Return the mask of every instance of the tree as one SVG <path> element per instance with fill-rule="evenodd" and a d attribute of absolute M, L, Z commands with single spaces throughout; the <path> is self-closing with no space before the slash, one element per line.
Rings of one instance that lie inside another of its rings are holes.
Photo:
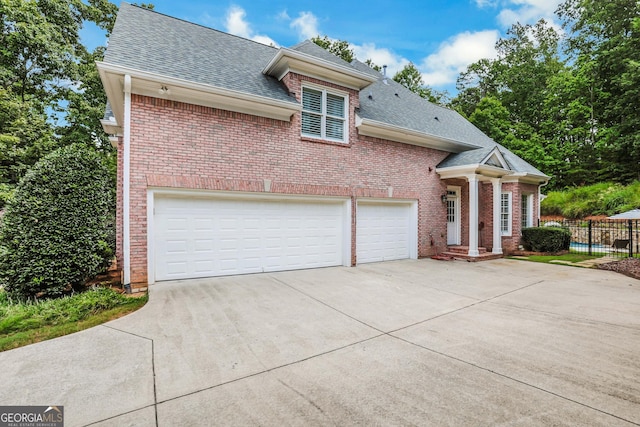
<path fill-rule="evenodd" d="M 638 89 L 640 84 L 640 4 L 634 0 L 612 0 L 605 2 L 590 0 L 567 0 L 559 7 L 559 13 L 569 34 L 567 45 L 568 51 L 575 63 L 575 67 L 586 82 L 586 86 L 591 90 L 582 97 L 590 96 L 584 103 L 591 105 L 593 112 L 592 116 L 593 138 L 595 147 L 602 159 L 605 168 L 604 177 L 625 183 L 640 178 L 640 118 L 637 112 Z"/>
<path fill-rule="evenodd" d="M 333 40 L 329 39 L 327 35 L 322 37 L 318 36 L 312 38 L 311 41 L 321 47 L 333 54 L 341 58 L 346 62 L 351 63 L 355 59 L 355 55 L 354 51 L 350 47 L 348 42 L 341 40 Z"/>
<path fill-rule="evenodd" d="M 372 59 L 367 59 L 365 62 L 366 66 L 367 65 L 376 71 L 381 72 L 382 72 L 382 67 L 374 63 L 373 63 Z"/>
<path fill-rule="evenodd" d="M 496 43 L 497 59 L 483 59 L 471 65 L 458 77 L 457 86 L 460 92 L 451 105 L 492 137 L 542 171 L 554 177 L 551 186 L 561 183 L 566 176 L 568 153 L 564 150 L 574 150 L 579 141 L 578 135 L 567 139 L 567 130 L 582 127 L 566 120 L 567 109 L 565 104 L 560 108 L 554 110 L 560 99 L 567 100 L 573 96 L 572 92 L 562 86 L 560 82 L 571 74 L 569 68 L 560 57 L 561 47 L 559 34 L 543 20 L 533 25 L 516 24 L 509 29 L 507 36 Z M 571 118 L 577 120 L 580 116 L 576 114 Z"/>
<path fill-rule="evenodd" d="M 43 156 L 60 146 L 81 142 L 99 150 L 108 158 L 115 156 L 100 125 L 106 100 L 94 62 L 103 58 L 104 46 L 89 53 L 80 41 L 79 32 L 86 21 L 93 21 L 108 34 L 112 28 L 118 8 L 107 0 L 90 0 L 86 3 L 80 0 L 0 0 L 0 14 L 2 21 L 0 28 L 0 119 L 0 182 L 14 186 L 30 167 Z"/>
<path fill-rule="evenodd" d="M 422 75 L 415 65 L 410 62 L 393 76 L 393 80 L 404 86 L 411 91 L 428 100 L 433 103 L 444 105 L 448 100 L 448 94 L 443 91 L 437 91 L 423 84 L 422 79 Z"/>
<path fill-rule="evenodd" d="M 90 278 L 103 271 L 109 263 L 114 253 L 115 241 L 115 196 L 109 173 L 98 153 L 83 145 L 76 144 L 61 148 L 44 157 L 27 173 L 17 186 L 14 196 L 9 199 L 0 227 L 0 282 L 11 296 L 21 300 L 43 297 L 56 297 L 72 290 L 77 290 Z"/>

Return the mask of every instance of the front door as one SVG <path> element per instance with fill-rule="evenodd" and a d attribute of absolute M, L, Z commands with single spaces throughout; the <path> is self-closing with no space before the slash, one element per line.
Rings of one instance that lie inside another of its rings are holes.
<path fill-rule="evenodd" d="M 448 187 L 447 192 L 447 245 L 460 245 L 461 241 L 460 236 L 461 232 L 460 225 L 460 187 Z"/>

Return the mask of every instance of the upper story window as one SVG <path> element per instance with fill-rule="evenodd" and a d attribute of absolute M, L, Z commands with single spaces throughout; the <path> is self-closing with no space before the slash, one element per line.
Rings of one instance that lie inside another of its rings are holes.
<path fill-rule="evenodd" d="M 331 92 L 324 89 L 319 89 L 304 87 L 302 89 L 302 102 L 303 106 L 302 115 L 302 136 L 317 138 L 340 142 L 347 142 L 347 106 L 348 100 L 347 96 Z"/>

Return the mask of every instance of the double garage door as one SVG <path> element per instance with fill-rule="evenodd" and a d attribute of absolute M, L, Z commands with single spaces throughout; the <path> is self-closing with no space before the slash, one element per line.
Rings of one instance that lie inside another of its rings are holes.
<path fill-rule="evenodd" d="M 242 198 L 235 199 L 169 196 L 162 194 L 154 197 L 151 248 L 149 255 L 153 261 L 151 266 L 156 281 L 290 270 L 341 265 L 350 265 L 351 229 L 351 213 L 348 200 L 270 199 Z M 411 204 L 358 204 L 357 251 L 358 263 L 414 257 L 411 247 L 416 230 L 411 218 L 413 211 Z"/>

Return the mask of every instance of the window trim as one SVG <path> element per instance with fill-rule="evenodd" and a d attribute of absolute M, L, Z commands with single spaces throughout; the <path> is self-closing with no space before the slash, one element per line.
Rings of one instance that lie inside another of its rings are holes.
<path fill-rule="evenodd" d="M 532 227 L 533 225 L 533 194 L 527 193 L 521 193 L 521 228 Z M 526 197 L 526 212 L 522 203 Z"/>
<path fill-rule="evenodd" d="M 349 144 L 349 93 L 320 85 L 304 83 L 301 88 L 301 96 L 300 100 L 302 107 L 300 115 L 300 134 L 302 138 L 308 138 L 342 144 Z M 321 136 L 305 133 L 303 132 L 302 125 L 302 117 L 304 113 L 320 115 L 321 119 Z M 322 94 L 321 105 L 322 109 L 321 113 L 305 110 L 303 100 L 305 88 L 323 93 Z M 327 94 L 342 97 L 344 101 L 344 118 L 327 114 Z M 336 119 L 340 119 L 344 122 L 342 139 L 333 138 L 327 136 L 327 117 Z"/>
<path fill-rule="evenodd" d="M 512 236 L 512 216 L 513 210 L 512 205 L 513 207 L 512 198 L 512 192 L 508 191 L 503 191 L 501 194 L 500 224 L 500 228 L 501 236 Z M 507 213 L 506 211 L 507 219 L 507 227 L 506 231 L 503 225 L 503 215 L 505 215 L 503 208 L 504 196 L 507 196 Z"/>

